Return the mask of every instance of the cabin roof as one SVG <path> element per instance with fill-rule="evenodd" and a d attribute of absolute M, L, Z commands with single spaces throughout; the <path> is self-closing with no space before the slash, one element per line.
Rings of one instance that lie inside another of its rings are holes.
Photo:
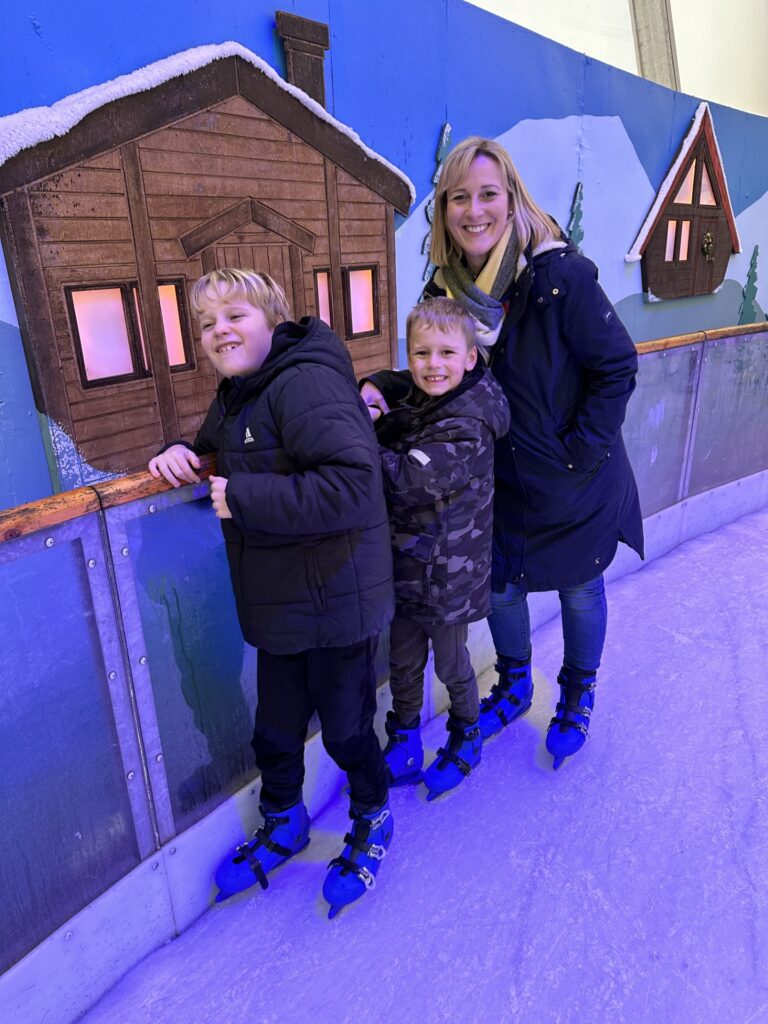
<path fill-rule="evenodd" d="M 653 204 L 630 250 L 625 257 L 626 262 L 637 262 L 641 259 L 667 204 L 675 194 L 690 154 L 703 134 L 707 138 L 710 155 L 714 165 L 715 175 L 723 204 L 723 208 L 729 228 L 734 252 L 741 252 L 741 245 L 728 190 L 722 158 L 716 136 L 710 109 L 706 102 L 701 102 L 697 109 L 688 132 L 658 191 Z"/>
<path fill-rule="evenodd" d="M 4 194 L 175 121 L 238 94 L 254 104 L 404 213 L 415 200 L 415 188 L 406 175 L 362 141 L 355 131 L 338 120 L 303 91 L 285 81 L 267 63 L 236 41 L 186 50 L 109 81 L 72 94 L 47 107 L 31 108 L 0 118 L 0 194 Z M 157 95 L 157 103 L 146 103 L 148 91 Z M 177 80 L 185 78 L 181 90 Z"/>

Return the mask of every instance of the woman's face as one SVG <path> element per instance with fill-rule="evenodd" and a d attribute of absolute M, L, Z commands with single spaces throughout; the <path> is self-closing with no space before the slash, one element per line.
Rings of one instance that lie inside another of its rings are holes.
<path fill-rule="evenodd" d="M 471 163 L 466 177 L 455 187 L 447 191 L 445 216 L 446 228 L 451 238 L 463 254 L 469 267 L 475 274 L 480 271 L 490 251 L 501 237 L 506 227 L 510 213 L 509 198 L 501 167 L 495 160 L 480 153 Z"/>

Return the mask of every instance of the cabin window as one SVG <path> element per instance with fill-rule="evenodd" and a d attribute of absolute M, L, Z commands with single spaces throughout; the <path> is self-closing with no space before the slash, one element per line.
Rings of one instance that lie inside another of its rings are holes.
<path fill-rule="evenodd" d="M 696 166 L 695 158 L 691 163 L 687 173 L 674 199 L 674 203 L 687 204 L 691 204 L 693 200 L 694 179 Z"/>
<path fill-rule="evenodd" d="M 378 267 L 372 266 L 350 267 L 342 268 L 343 289 L 347 326 L 347 339 L 379 333 L 378 299 Z"/>
<path fill-rule="evenodd" d="M 142 351 L 137 317 L 128 286 L 124 285 L 78 289 L 67 289 L 67 297 L 83 385 L 101 384 L 143 376 L 148 372 Z"/>
<path fill-rule="evenodd" d="M 702 173 L 700 189 L 700 197 L 699 201 L 701 205 L 710 206 L 716 206 L 717 202 L 713 191 L 706 164 L 702 164 Z"/>
<path fill-rule="evenodd" d="M 94 386 L 144 377 L 150 375 L 150 365 L 142 321 L 138 287 L 134 284 L 117 284 L 106 286 L 65 289 L 83 386 Z M 160 282 L 158 290 L 168 361 L 171 371 L 192 367 L 186 336 L 183 290 L 180 282 Z"/>
<path fill-rule="evenodd" d="M 330 272 L 327 268 L 314 271 L 315 291 L 317 316 L 326 323 L 329 327 L 333 328 L 330 285 Z"/>

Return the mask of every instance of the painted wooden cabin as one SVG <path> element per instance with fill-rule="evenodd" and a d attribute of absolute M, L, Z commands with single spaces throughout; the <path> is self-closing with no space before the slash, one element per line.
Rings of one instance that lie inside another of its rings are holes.
<path fill-rule="evenodd" d="M 167 64 L 173 77 L 100 104 L 63 135 L 24 149 L 0 167 L 3 238 L 38 408 L 67 433 L 86 462 L 98 470 L 116 472 L 142 468 L 161 445 L 179 437 L 192 438 L 216 388 L 215 374 L 197 347 L 198 329 L 188 307 L 188 288 L 202 273 L 224 265 L 268 270 L 284 287 L 296 315 L 315 314 L 327 319 L 348 345 L 358 374 L 394 364 L 396 355 L 394 211 L 408 212 L 409 182 L 302 92 L 284 82 L 254 55 L 220 55 L 226 46 L 203 48 L 213 54 L 199 66 L 179 74 L 171 58 L 134 74 L 161 77 Z"/>

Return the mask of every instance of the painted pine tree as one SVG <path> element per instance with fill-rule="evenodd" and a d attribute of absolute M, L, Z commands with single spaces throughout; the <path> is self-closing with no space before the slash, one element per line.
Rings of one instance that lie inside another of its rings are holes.
<path fill-rule="evenodd" d="M 443 163 L 450 148 L 451 136 L 451 127 L 449 123 L 445 123 L 441 131 L 436 152 L 436 168 L 431 181 L 436 186 L 439 179 Z M 430 227 L 422 243 L 421 253 L 428 256 L 431 243 L 431 228 L 434 211 L 434 191 L 425 208 L 425 215 Z M 430 280 L 435 269 L 434 265 L 428 260 L 422 277 L 425 282 Z"/>
<path fill-rule="evenodd" d="M 757 262 L 759 250 L 759 246 L 755 244 L 748 271 L 746 283 L 743 290 L 743 300 L 739 312 L 738 324 L 748 324 L 756 322 L 760 317 L 760 313 L 755 303 L 757 292 L 756 284 L 757 278 Z"/>
<path fill-rule="evenodd" d="M 583 182 L 579 181 L 576 186 L 572 202 L 570 217 L 566 231 L 567 235 L 581 253 L 581 245 L 584 235 L 583 229 L 581 225 L 582 217 Z"/>

